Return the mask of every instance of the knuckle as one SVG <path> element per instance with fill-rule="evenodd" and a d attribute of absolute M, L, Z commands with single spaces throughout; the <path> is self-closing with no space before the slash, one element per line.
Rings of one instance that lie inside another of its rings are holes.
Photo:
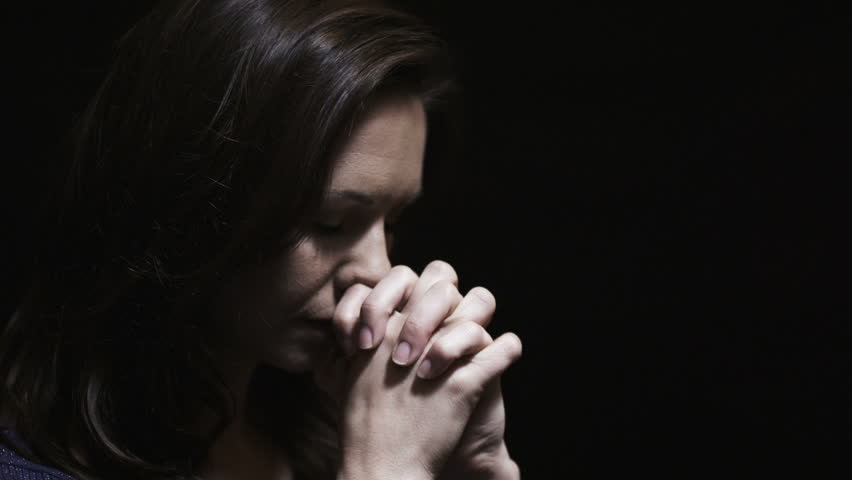
<path fill-rule="evenodd" d="M 400 339 L 404 339 L 410 341 L 419 339 L 425 337 L 425 326 L 420 323 L 415 317 L 409 316 L 404 325 L 400 334 Z"/>
<path fill-rule="evenodd" d="M 445 361 L 450 360 L 452 356 L 446 343 L 442 338 L 434 343 L 429 350 L 428 355 L 433 361 Z"/>
<path fill-rule="evenodd" d="M 505 343 L 504 343 L 507 354 L 512 358 L 517 358 L 522 355 L 523 347 L 522 341 L 520 339 L 516 334 L 510 332 L 510 333 L 505 334 Z"/>
<path fill-rule="evenodd" d="M 432 289 L 435 293 L 438 296 L 442 299 L 447 301 L 451 301 L 456 298 L 460 296 L 457 287 L 452 283 L 448 281 L 444 280 L 440 280 L 433 285 Z"/>
<path fill-rule="evenodd" d="M 383 304 L 375 299 L 368 298 L 361 306 L 361 312 L 362 318 L 366 319 L 373 316 L 382 315 L 389 317 L 391 313 L 391 308 Z"/>
<path fill-rule="evenodd" d="M 363 295 L 368 295 L 372 290 L 372 288 L 361 283 L 354 283 L 347 291 L 348 294 L 354 294 L 359 297 Z"/>
<path fill-rule="evenodd" d="M 468 293 L 472 300 L 474 300 L 483 306 L 487 309 L 492 311 L 496 309 L 496 298 L 488 289 L 478 286 L 471 289 Z"/>
<path fill-rule="evenodd" d="M 478 324 L 474 322 L 470 321 L 464 321 L 459 323 L 457 328 L 460 334 L 466 338 L 481 338 L 483 333 L 487 334 L 483 328 Z"/>
<path fill-rule="evenodd" d="M 466 397 L 469 393 L 471 389 L 471 384 L 470 375 L 464 374 L 460 371 L 457 371 L 447 382 L 447 388 L 451 396 L 458 398 L 461 397 Z"/>
<path fill-rule="evenodd" d="M 391 274 L 393 274 L 401 277 L 404 279 L 414 279 L 418 278 L 414 270 L 409 267 L 405 265 L 396 265 L 391 270 Z"/>
<path fill-rule="evenodd" d="M 352 310 L 346 310 L 348 311 L 343 311 L 336 314 L 333 319 L 333 323 L 339 325 L 337 326 L 344 327 L 354 325 L 358 320 L 358 315 Z"/>
<path fill-rule="evenodd" d="M 455 397 L 473 398 L 477 397 L 478 392 L 481 388 L 480 383 L 476 377 L 475 373 L 468 369 L 474 365 L 472 364 L 467 366 L 468 368 L 459 370 L 454 373 L 447 382 L 447 387 L 451 395 Z"/>
<path fill-rule="evenodd" d="M 424 269 L 424 273 L 428 272 L 437 276 L 443 278 L 452 283 L 458 283 L 458 276 L 456 271 L 448 262 L 441 260 L 434 260 L 427 265 L 426 269 Z"/>

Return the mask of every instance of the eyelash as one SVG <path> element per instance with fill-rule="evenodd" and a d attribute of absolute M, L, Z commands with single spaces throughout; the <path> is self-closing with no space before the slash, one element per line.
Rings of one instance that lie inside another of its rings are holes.
<path fill-rule="evenodd" d="M 328 236 L 337 234 L 342 231 L 342 224 L 334 225 L 327 225 L 318 223 L 314 225 L 314 230 L 319 234 L 324 236 Z"/>
<path fill-rule="evenodd" d="M 314 230 L 319 234 L 323 236 L 332 236 L 344 233 L 343 223 L 333 225 L 329 225 L 320 223 L 314 223 Z M 385 222 L 385 231 L 389 233 L 394 233 L 399 224 L 398 220 L 391 222 Z"/>

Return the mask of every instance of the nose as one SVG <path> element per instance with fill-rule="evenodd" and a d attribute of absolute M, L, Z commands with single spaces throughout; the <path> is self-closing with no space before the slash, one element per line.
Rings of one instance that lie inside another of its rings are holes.
<path fill-rule="evenodd" d="M 339 298 L 347 288 L 357 283 L 373 288 L 378 282 L 388 274 L 391 268 L 391 264 L 388 253 L 387 239 L 383 222 L 377 222 L 353 245 L 345 262 L 338 275 L 337 290 Z"/>

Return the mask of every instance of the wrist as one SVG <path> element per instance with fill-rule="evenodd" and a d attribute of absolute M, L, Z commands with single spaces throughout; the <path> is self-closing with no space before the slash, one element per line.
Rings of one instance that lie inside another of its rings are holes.
<path fill-rule="evenodd" d="M 479 453 L 473 457 L 455 462 L 446 469 L 439 478 L 443 480 L 520 480 L 520 469 L 516 462 L 510 457 L 506 446 L 503 442 L 497 450 L 487 453 Z"/>
<path fill-rule="evenodd" d="M 496 466 L 493 473 L 492 479 L 497 480 L 520 480 L 520 469 L 516 462 L 507 456 L 505 459 L 500 461 L 499 465 Z"/>
<path fill-rule="evenodd" d="M 343 465 L 336 477 L 336 480 L 435 480 L 434 476 L 425 471 L 411 471 L 404 473 L 399 473 L 386 469 L 371 467 L 357 467 L 349 465 Z"/>

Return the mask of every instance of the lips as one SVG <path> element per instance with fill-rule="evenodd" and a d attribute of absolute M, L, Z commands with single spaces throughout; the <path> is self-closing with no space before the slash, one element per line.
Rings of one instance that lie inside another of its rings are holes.
<path fill-rule="evenodd" d="M 297 334 L 304 343 L 305 346 L 312 345 L 308 347 L 331 352 L 334 357 L 341 356 L 343 352 L 330 319 L 323 320 L 321 319 L 306 319 L 304 323 L 306 326 Z"/>
<path fill-rule="evenodd" d="M 329 331 L 333 331 L 333 320 L 330 318 L 304 318 L 304 323 L 314 328 L 328 329 Z"/>
<path fill-rule="evenodd" d="M 335 340 L 335 333 L 331 319 L 306 319 L 301 323 L 306 331 L 314 332 L 325 337 Z"/>

